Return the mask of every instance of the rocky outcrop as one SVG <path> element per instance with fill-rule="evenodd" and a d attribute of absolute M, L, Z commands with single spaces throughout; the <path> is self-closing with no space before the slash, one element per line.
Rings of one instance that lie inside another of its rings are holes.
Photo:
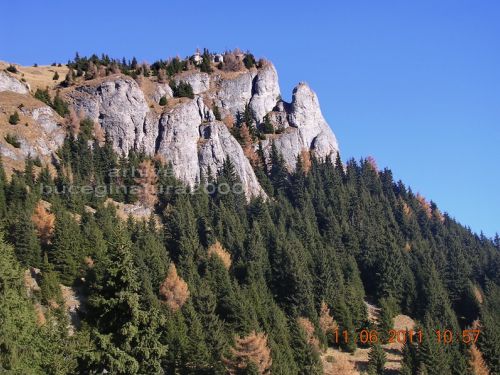
<path fill-rule="evenodd" d="M 59 118 L 55 112 L 48 105 L 30 110 L 26 108 L 21 108 L 21 113 L 26 116 L 31 116 L 37 125 L 36 128 L 32 129 L 33 134 L 29 134 L 24 135 L 24 132 L 17 132 L 20 144 L 18 151 L 22 154 L 13 158 L 15 160 L 20 157 L 25 158 L 29 156 L 35 158 L 37 157 L 44 158 L 53 154 L 62 146 L 65 136 L 65 131 L 59 123 Z"/>
<path fill-rule="evenodd" d="M 224 115 L 231 114 L 235 119 L 239 113 L 243 113 L 245 106 L 250 102 L 252 95 L 253 80 L 257 74 L 256 71 L 247 71 L 237 75 L 237 76 L 231 79 L 223 79 L 219 77 L 217 81 L 218 89 L 213 97 L 214 103 L 221 111 Z"/>
<path fill-rule="evenodd" d="M 75 110 L 99 122 L 112 141 L 114 148 L 125 155 L 131 150 L 143 151 L 150 155 L 158 154 L 171 163 L 176 177 L 193 186 L 210 171 L 214 175 L 220 170 L 226 157 L 231 160 L 240 179 L 247 196 L 265 195 L 240 145 L 222 122 L 216 121 L 212 109 L 216 105 L 224 116 L 230 114 L 235 117 L 243 112 L 247 103 L 258 125 L 267 114 L 279 133 L 263 141 L 264 151 L 269 152 L 272 138 L 290 170 L 295 167 L 297 156 L 305 150 L 310 150 L 319 158 L 334 157 L 339 148 L 336 139 L 322 115 L 316 94 L 305 84 L 299 84 L 294 90 L 291 104 L 281 101 L 277 74 L 273 64 L 267 63 L 262 68 L 228 73 L 210 74 L 199 72 L 184 72 L 174 77 L 175 82 L 184 81 L 190 83 L 196 96 L 192 99 L 185 98 L 173 99 L 166 112 L 160 114 L 148 106 L 143 91 L 131 77 L 114 76 L 78 87 L 67 94 L 71 100 Z M 159 100 L 163 96 L 172 97 L 172 91 L 168 85 L 155 83 L 154 100 Z"/>
<path fill-rule="evenodd" d="M 274 142 L 279 152 L 281 152 L 287 165 L 291 169 L 295 168 L 297 156 L 304 150 L 308 151 L 311 150 L 317 158 L 322 159 L 329 157 L 334 157 L 338 151 L 338 144 L 335 136 L 326 122 L 321 112 L 318 99 L 315 93 L 304 83 L 300 83 L 294 90 L 291 104 L 283 104 L 281 107 L 282 111 L 274 112 L 281 116 L 282 124 L 284 132 L 278 135 L 274 138 Z M 271 144 L 271 139 L 263 142 L 264 149 L 269 151 Z M 288 114 L 286 123 L 283 118 L 284 113 Z"/>
<path fill-rule="evenodd" d="M 29 88 L 26 84 L 11 76 L 7 73 L 3 71 L 0 71 L 0 92 L 9 91 L 21 94 L 29 94 Z"/>
<path fill-rule="evenodd" d="M 147 128 L 146 119 L 149 109 L 143 92 L 132 78 L 119 76 L 112 79 L 108 79 L 98 84 L 90 84 L 78 87 L 68 95 L 72 99 L 75 111 L 98 122 L 112 141 L 114 148 L 122 153 L 127 154 L 130 150 L 142 148 L 152 150 L 151 144 L 147 144 L 153 138 L 154 130 L 145 135 L 145 128 Z M 143 143 L 138 144 L 139 140 Z"/>
<path fill-rule="evenodd" d="M 275 68 L 271 63 L 267 62 L 264 67 L 257 70 L 250 70 L 239 74 L 234 77 L 222 79 L 220 76 L 217 81 L 218 88 L 213 98 L 216 105 L 225 113 L 229 113 L 235 117 L 244 111 L 246 105 L 248 104 L 252 112 L 254 119 L 257 123 L 261 123 L 265 115 L 274 109 L 280 97 L 280 92 L 277 73 Z"/>
<path fill-rule="evenodd" d="M 246 157 L 240 145 L 230 133 L 226 126 L 220 122 L 212 122 L 200 126 L 200 135 L 202 140 L 200 143 L 198 155 L 200 169 L 204 177 L 212 173 L 221 169 L 226 158 L 230 159 L 242 184 L 243 191 L 245 191 L 247 196 L 266 196 L 260 185 L 247 158 Z"/>
<path fill-rule="evenodd" d="M 249 104 L 257 123 L 261 123 L 265 115 L 271 112 L 280 98 L 280 92 L 277 73 L 275 68 L 272 64 L 268 63 L 260 70 L 254 80 L 252 93 L 252 97 Z"/>
<path fill-rule="evenodd" d="M 163 115 L 160 120 L 160 129 L 158 143 L 157 153 L 163 156 L 168 162 L 172 163 L 173 171 L 178 178 L 192 185 L 199 180 L 199 168 L 197 156 L 197 143 L 199 139 L 199 127 L 203 120 L 202 109 L 199 105 L 204 106 L 202 101 L 196 100 L 191 100 L 176 107 Z"/>
<path fill-rule="evenodd" d="M 155 90 L 152 96 L 153 99 L 157 104 L 164 95 L 167 99 L 173 97 L 173 93 L 171 88 L 169 84 L 165 83 L 157 83 L 156 86 Z"/>
<path fill-rule="evenodd" d="M 160 132 L 157 153 L 163 156 L 166 161 L 171 163 L 176 177 L 193 186 L 200 181 L 202 176 L 207 177 L 210 170 L 212 175 L 219 171 L 225 159 L 229 158 L 234 165 L 236 173 L 242 182 L 243 190 L 247 197 L 265 195 L 259 184 L 254 172 L 240 145 L 229 132 L 226 126 L 220 122 L 216 122 L 213 113 L 204 103 L 201 97 L 196 97 L 195 99 L 181 104 L 163 115 L 160 120 Z"/>
<path fill-rule="evenodd" d="M 189 72 L 187 73 L 183 73 L 175 77 L 174 80 L 178 85 L 182 81 L 190 84 L 193 90 L 193 93 L 196 95 L 200 94 L 210 89 L 210 78 L 209 74 L 202 72 Z"/>

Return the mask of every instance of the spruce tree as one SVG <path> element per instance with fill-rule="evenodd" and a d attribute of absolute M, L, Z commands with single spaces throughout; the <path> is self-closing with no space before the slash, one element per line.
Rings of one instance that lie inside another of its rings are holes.
<path fill-rule="evenodd" d="M 369 358 L 368 363 L 368 373 L 371 374 L 383 375 L 385 370 L 384 371 L 386 360 L 386 355 L 381 345 L 377 342 L 378 343 L 373 344 L 369 351 L 368 358 Z"/>
<path fill-rule="evenodd" d="M 79 268 L 83 260 L 82 241 L 79 226 L 67 211 L 61 209 L 56 212 L 56 220 L 53 244 L 48 254 L 49 260 L 54 266 L 56 271 L 58 271 L 61 282 L 67 285 L 71 285 L 74 281 L 78 274 Z"/>

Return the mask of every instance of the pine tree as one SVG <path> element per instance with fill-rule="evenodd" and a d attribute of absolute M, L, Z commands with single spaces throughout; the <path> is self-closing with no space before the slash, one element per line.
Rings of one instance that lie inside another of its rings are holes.
<path fill-rule="evenodd" d="M 24 266 L 40 267 L 41 262 L 41 249 L 40 244 L 35 234 L 35 229 L 31 220 L 31 219 L 27 213 L 21 212 L 16 220 L 14 227 L 13 240 L 16 255 L 20 263 Z"/>
<path fill-rule="evenodd" d="M 105 370 L 117 374 L 155 373 L 161 372 L 161 360 L 167 349 L 160 343 L 161 329 L 163 322 L 159 311 L 153 308 L 148 311 L 142 310 L 139 301 L 139 280 L 134 266 L 130 240 L 124 229 L 119 227 L 109 248 L 109 257 L 96 265 L 96 274 L 101 276 L 94 282 L 89 299 L 89 318 L 95 325 L 93 342 L 98 351 L 94 353 L 86 353 L 83 360 L 87 369 L 100 372 Z"/>
<path fill-rule="evenodd" d="M 55 270 L 59 272 L 61 282 L 67 285 L 71 285 L 78 274 L 78 270 L 83 258 L 82 250 L 81 246 L 82 242 L 79 225 L 74 220 L 69 213 L 63 210 L 59 210 L 56 215 L 56 219 L 53 243 L 52 249 L 48 253 L 50 262 L 54 264 Z"/>
<path fill-rule="evenodd" d="M 263 133 L 268 134 L 273 134 L 274 132 L 274 127 L 269 118 L 269 114 L 264 117 L 264 122 L 262 126 L 262 129 Z"/>
<path fill-rule="evenodd" d="M 35 322 L 35 314 L 32 304 L 26 297 L 20 266 L 15 258 L 13 248 L 5 244 L 3 240 L 3 234 L 0 234 L 0 346 L 0 368 L 9 373 L 36 374 L 44 372 L 40 366 L 40 357 L 39 344 L 43 345 L 39 330 Z"/>
<path fill-rule="evenodd" d="M 368 356 L 369 359 L 368 364 L 369 373 L 372 374 L 383 375 L 385 370 L 384 371 L 386 360 L 386 355 L 381 345 L 378 342 L 371 346 Z"/>
<path fill-rule="evenodd" d="M 9 116 L 9 120 L 8 120 L 11 125 L 17 125 L 20 120 L 19 114 L 16 110 L 12 115 Z"/>
<path fill-rule="evenodd" d="M 46 252 L 44 255 L 43 262 L 41 266 L 42 276 L 40 287 L 41 291 L 42 302 L 45 304 L 50 304 L 52 301 L 57 303 L 61 303 L 62 299 L 61 290 L 57 274 L 54 270 L 53 266 L 49 263 L 48 258 Z"/>

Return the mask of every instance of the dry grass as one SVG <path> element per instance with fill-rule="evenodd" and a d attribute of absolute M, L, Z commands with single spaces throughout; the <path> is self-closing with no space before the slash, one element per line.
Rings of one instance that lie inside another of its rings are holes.
<path fill-rule="evenodd" d="M 367 371 L 369 348 L 359 348 L 352 354 L 346 353 L 337 349 L 329 348 L 321 356 L 326 374 L 359 374 L 363 371 Z M 385 368 L 386 370 L 395 371 L 399 370 L 401 367 L 403 344 L 396 342 L 388 344 L 382 345 L 387 357 Z M 408 316 L 404 315 L 397 315 L 394 319 L 394 330 L 410 330 L 415 328 L 415 321 Z M 380 308 L 372 304 L 366 303 L 370 321 L 377 323 L 379 318 Z"/>
<path fill-rule="evenodd" d="M 49 66 L 47 65 L 35 67 L 25 66 L 14 64 L 19 72 L 11 75 L 21 80 L 23 77 L 30 86 L 32 92 L 35 92 L 37 88 L 44 89 L 47 87 L 53 90 L 55 86 L 64 80 L 69 68 L 63 64 L 61 67 L 55 66 Z M 1 61 L 0 62 L 0 71 L 6 68 L 11 64 Z M 59 74 L 59 78 L 56 82 L 53 78 L 55 72 Z"/>

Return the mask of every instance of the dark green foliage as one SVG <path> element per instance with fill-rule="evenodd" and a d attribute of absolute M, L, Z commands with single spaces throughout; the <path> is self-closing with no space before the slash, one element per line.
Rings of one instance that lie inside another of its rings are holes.
<path fill-rule="evenodd" d="M 55 272 L 51 263 L 49 263 L 47 254 L 45 253 L 43 261 L 41 268 L 42 274 L 41 283 L 40 285 L 42 302 L 45 304 L 51 303 L 51 301 L 55 301 L 60 304 L 62 303 L 62 298 L 60 286 L 59 287 L 60 282 L 56 272 Z"/>
<path fill-rule="evenodd" d="M 48 89 L 42 90 L 38 88 L 35 94 L 35 98 L 43 102 L 53 108 L 60 116 L 64 117 L 69 114 L 69 108 L 68 104 L 60 95 L 59 91 L 57 91 L 53 101 L 50 96 Z"/>
<path fill-rule="evenodd" d="M 22 211 L 16 219 L 13 230 L 12 241 L 14 245 L 16 255 L 20 263 L 24 266 L 39 267 L 41 263 L 41 249 L 40 244 L 35 234 L 35 230 L 29 214 Z"/>
<path fill-rule="evenodd" d="M 193 99 L 194 95 L 192 87 L 188 82 L 181 81 L 177 84 L 173 81 L 171 81 L 170 86 L 172 89 L 174 97 L 187 97 Z"/>
<path fill-rule="evenodd" d="M 211 73 L 213 70 L 211 66 L 211 56 L 208 50 L 208 49 L 205 48 L 203 53 L 202 56 L 202 61 L 200 65 L 200 70 L 203 72 L 207 73 Z"/>
<path fill-rule="evenodd" d="M 20 120 L 19 114 L 16 110 L 12 115 L 10 115 L 8 120 L 10 125 L 16 125 Z"/>
<path fill-rule="evenodd" d="M 57 71 L 54 73 L 54 74 L 52 79 L 56 81 L 59 79 L 59 75 Z"/>
<path fill-rule="evenodd" d="M 20 148 L 21 145 L 19 140 L 17 136 L 14 134 L 7 134 L 4 138 L 6 142 L 10 144 L 14 147 L 16 148 Z"/>
<path fill-rule="evenodd" d="M 244 63 L 246 68 L 249 69 L 255 66 L 256 64 L 255 58 L 254 57 L 252 53 L 247 52 L 243 60 Z"/>
<path fill-rule="evenodd" d="M 397 302 L 394 298 L 390 297 L 388 298 L 383 298 L 379 300 L 379 305 L 381 309 L 380 313 L 379 324 L 379 329 L 381 342 L 386 343 L 389 337 L 389 332 L 393 327 L 393 318 L 398 314 Z"/>
<path fill-rule="evenodd" d="M 213 110 L 214 116 L 216 120 L 221 121 L 222 119 L 222 117 L 219 109 L 218 106 L 214 106 Z"/>
<path fill-rule="evenodd" d="M 274 132 L 274 127 L 271 122 L 269 118 L 269 114 L 264 117 L 264 122 L 262 125 L 262 132 L 266 134 L 273 134 Z"/>
<path fill-rule="evenodd" d="M 498 285 L 489 281 L 486 286 L 486 297 L 487 301 L 481 307 L 480 322 L 481 320 L 481 334 L 479 338 L 478 345 L 482 352 L 486 362 L 493 375 L 500 373 L 500 322 L 499 318 L 500 306 L 500 289 Z"/>
<path fill-rule="evenodd" d="M 67 285 L 71 285 L 74 281 L 78 274 L 80 265 L 83 261 L 83 254 L 81 246 L 82 242 L 79 226 L 67 211 L 60 210 L 56 215 L 56 221 L 54 238 L 52 248 L 48 254 L 50 262 L 54 265 L 55 270 L 59 273 L 61 281 Z"/>
<path fill-rule="evenodd" d="M 15 258 L 13 249 L 4 243 L 3 238 L 0 241 L 0 320 L 3 324 L 0 324 L 0 368 L 4 369 L 12 373 L 40 373 L 36 360 L 39 353 L 34 341 L 38 334 L 33 307 L 25 296 L 24 287 L 22 279 L 22 272 Z"/>
<path fill-rule="evenodd" d="M 69 108 L 68 103 L 63 100 L 60 96 L 59 91 L 57 91 L 56 95 L 53 100 L 52 107 L 60 116 L 64 117 L 69 114 Z"/>
<path fill-rule="evenodd" d="M 37 88 L 36 93 L 35 91 L 34 97 L 39 100 L 50 106 L 52 105 L 52 103 L 50 95 L 48 91 L 48 88 L 44 90 Z"/>
<path fill-rule="evenodd" d="M 163 106 L 167 105 L 167 98 L 164 96 L 162 96 L 159 101 L 159 105 Z"/>
<path fill-rule="evenodd" d="M 6 69 L 7 71 L 16 74 L 14 73 L 18 73 L 18 71 L 16 67 L 14 65 L 10 64 Z"/>
<path fill-rule="evenodd" d="M 384 368 L 386 360 L 386 355 L 380 343 L 375 343 L 371 348 L 368 355 L 369 360 L 368 363 L 368 373 L 375 375 L 384 375 Z"/>
<path fill-rule="evenodd" d="M 394 316 L 402 312 L 414 318 L 424 329 L 424 343 L 405 345 L 402 374 L 467 374 L 467 347 L 457 343 L 446 347 L 431 340 L 435 329 L 451 329 L 458 333 L 479 318 L 482 331 L 478 345 L 492 371 L 498 371 L 500 299 L 498 289 L 499 241 L 476 235 L 446 215 L 444 221 L 437 219 L 437 206 L 430 204 L 430 218 L 417 197 L 400 182 L 394 182 L 390 170 L 379 171 L 367 160 L 347 162 L 315 159 L 313 154 L 297 157 L 297 169 L 291 172 L 274 144 L 267 153 L 260 145 L 253 168 L 269 197 L 249 200 L 236 188 L 241 181 L 231 158 L 222 161 L 220 170 L 207 171 L 200 184 L 211 182 L 213 189 L 189 189 L 174 177 L 171 165 L 153 162 L 162 190 L 152 218 L 120 220 L 108 198 L 128 204 L 138 199 L 129 188 L 135 184 L 137 167 L 147 156 L 131 151 L 127 157 L 116 155 L 109 139 L 103 144 L 93 139 L 93 121 L 84 118 L 78 134 L 69 134 L 58 153 L 56 175 L 52 177 L 47 165 L 36 175 L 36 160 L 27 157 L 24 171 L 13 174 L 9 183 L 0 165 L 0 220 L 16 250 L 0 243 L 0 319 L 0 360 L 3 367 L 18 373 L 113 373 L 222 374 L 226 372 L 222 358 L 228 358 L 235 336 L 243 337 L 253 331 L 265 333 L 273 361 L 271 374 L 321 374 L 320 358 L 297 323 L 299 317 L 308 318 L 321 345 L 327 345 L 327 338 L 320 332 L 318 314 L 323 303 L 327 305 L 341 332 L 346 330 L 352 339 L 362 328 L 373 328 L 368 324 L 365 297 L 382 308 L 378 331 L 391 329 Z M 73 340 L 67 336 L 67 318 L 55 304 L 62 306 L 59 283 L 75 288 L 82 297 L 81 321 Z M 32 208 L 41 198 L 49 202 L 56 216 L 55 235 L 40 246 L 31 221 Z M 159 289 L 174 262 L 179 277 L 176 286 L 188 284 L 181 305 L 174 312 Z M 41 290 L 27 300 L 19 276 L 32 264 L 42 269 L 37 278 Z M 88 59 L 76 58 L 72 69 L 84 71 L 86 64 L 111 66 L 111 60 L 104 56 Z M 370 372 L 381 374 L 383 351 L 376 345 L 370 353 Z M 238 121 L 247 124 L 255 141 L 260 136 L 248 106 Z M 185 69 L 181 59 L 151 67 L 152 73 Z M 40 328 L 35 325 L 33 303 L 40 303 L 49 323 Z M 231 259 L 226 265 L 209 248 L 217 241 Z M 330 334 L 329 344 L 351 352 L 356 351 L 356 341 L 335 343 Z M 132 73 L 142 68 L 134 62 L 120 61 L 120 66 Z M 68 190 L 74 185 L 91 187 L 89 193 Z M 39 91 L 39 97 L 52 103 L 47 91 Z M 255 367 L 247 366 L 246 373 L 255 373 Z M 21 351 L 29 338 L 29 350 Z M 484 303 L 476 301 L 478 290 Z"/>

